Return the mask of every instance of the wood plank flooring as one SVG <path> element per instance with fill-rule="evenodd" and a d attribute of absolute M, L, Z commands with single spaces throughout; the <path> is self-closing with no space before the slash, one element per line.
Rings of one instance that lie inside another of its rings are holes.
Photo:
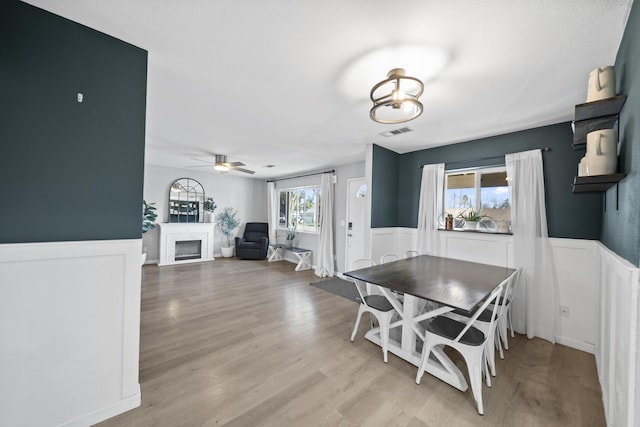
<path fill-rule="evenodd" d="M 308 285 L 318 279 L 311 271 L 295 272 L 293 263 L 218 259 L 213 262 L 161 267 L 147 265 L 143 269 L 141 328 L 140 378 L 142 393 L 142 406 L 104 422 L 100 426 L 438 426 L 605 426 L 604 413 L 593 355 L 537 339 L 529 340 L 522 336 L 512 339 L 505 360 L 497 360 L 497 373 L 492 388 L 483 387 L 485 416 L 479 416 L 470 390 L 464 393 L 426 374 L 419 386 L 415 384 L 416 367 L 389 353 L 389 364 L 383 363 L 381 349 L 363 338 L 368 322 L 363 321 L 355 343 L 348 341 L 357 311 L 355 303 Z M 451 356 L 466 374 L 465 362 L 452 350 Z"/>

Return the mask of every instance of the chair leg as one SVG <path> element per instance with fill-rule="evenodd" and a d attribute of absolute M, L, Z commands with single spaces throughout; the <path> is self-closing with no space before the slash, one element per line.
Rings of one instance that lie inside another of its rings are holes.
<path fill-rule="evenodd" d="M 425 369 L 429 356 L 431 352 L 431 346 L 428 339 L 425 338 L 422 351 L 421 360 L 416 377 L 416 384 L 420 384 L 421 379 L 425 371 Z"/>
<path fill-rule="evenodd" d="M 483 415 L 482 388 L 482 371 L 481 364 L 484 363 L 482 353 L 483 348 L 481 346 L 480 349 L 475 349 L 467 355 L 463 354 L 466 360 L 469 371 L 469 377 L 474 398 L 477 403 L 477 407 L 479 415 Z M 477 354 L 479 350 L 480 354 Z"/>
<path fill-rule="evenodd" d="M 388 347 L 389 333 L 390 317 L 385 319 L 379 320 L 380 328 L 380 335 L 382 346 L 384 364 L 388 362 Z"/>
<path fill-rule="evenodd" d="M 507 315 L 509 326 L 510 331 L 512 339 L 513 338 L 515 338 L 514 329 L 512 323 L 512 319 L 510 307 L 509 307 L 507 311 Z M 505 348 L 508 349 L 508 347 Z"/>
<path fill-rule="evenodd" d="M 359 326 L 362 314 L 364 314 L 364 312 L 362 309 L 362 303 L 359 308 L 356 320 L 352 333 L 350 341 L 353 342 L 355 339 Z"/>
<path fill-rule="evenodd" d="M 491 376 L 496 376 L 495 361 L 495 352 L 493 344 L 491 341 L 493 341 L 492 339 L 488 339 L 486 343 L 485 344 L 485 357 L 483 357 L 487 360 L 490 370 Z M 491 386 L 489 382 L 487 386 Z"/>
<path fill-rule="evenodd" d="M 504 358 L 504 353 L 502 348 L 501 339 L 502 333 L 500 329 L 500 327 L 498 324 L 497 334 L 494 335 L 494 339 L 495 345 L 498 349 L 500 359 L 503 360 Z"/>

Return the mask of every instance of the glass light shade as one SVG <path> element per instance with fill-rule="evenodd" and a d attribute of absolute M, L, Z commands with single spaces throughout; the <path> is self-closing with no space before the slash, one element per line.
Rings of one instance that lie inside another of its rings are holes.
<path fill-rule="evenodd" d="M 370 97 L 373 102 L 373 106 L 370 112 L 370 117 L 375 121 L 381 123 L 392 124 L 405 122 L 414 119 L 420 115 L 423 110 L 423 106 L 418 99 L 423 92 L 424 87 L 421 81 L 415 78 L 406 76 L 403 69 L 400 68 L 389 71 L 387 79 L 380 82 L 371 89 Z"/>

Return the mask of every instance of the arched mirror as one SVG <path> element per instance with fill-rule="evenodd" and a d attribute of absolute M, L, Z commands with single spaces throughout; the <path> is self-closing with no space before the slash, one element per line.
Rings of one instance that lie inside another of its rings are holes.
<path fill-rule="evenodd" d="M 171 184 L 169 192 L 169 215 L 168 222 L 173 223 L 191 223 L 204 222 L 204 217 L 203 212 L 205 196 L 204 190 L 201 184 L 196 180 L 189 178 L 181 178 L 176 180 Z"/>

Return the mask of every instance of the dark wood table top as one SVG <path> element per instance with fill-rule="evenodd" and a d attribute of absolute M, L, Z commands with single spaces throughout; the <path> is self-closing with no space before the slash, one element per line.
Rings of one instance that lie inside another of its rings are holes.
<path fill-rule="evenodd" d="M 439 303 L 469 312 L 488 297 L 492 290 L 513 273 L 514 269 L 427 255 L 423 255 L 344 273 L 346 276 L 388 288 L 392 290 Z"/>

